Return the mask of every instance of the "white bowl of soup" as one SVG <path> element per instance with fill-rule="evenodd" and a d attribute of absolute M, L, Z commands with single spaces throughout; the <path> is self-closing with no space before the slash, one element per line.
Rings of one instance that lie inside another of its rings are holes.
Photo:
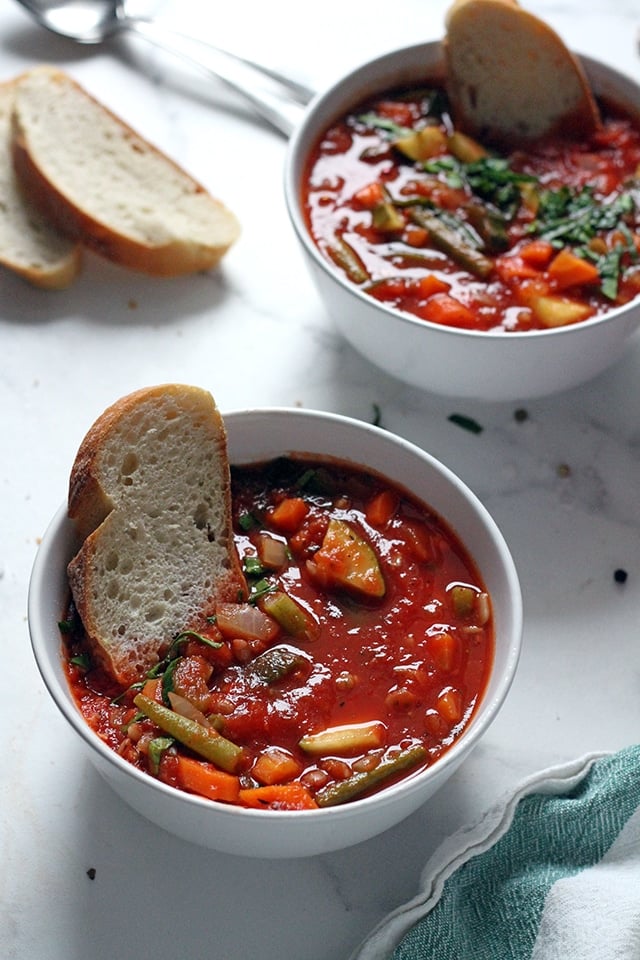
<path fill-rule="evenodd" d="M 81 627 L 73 626 L 66 567 L 78 546 L 75 531 L 62 506 L 45 533 L 33 569 L 29 594 L 29 627 L 36 661 L 49 693 L 92 762 L 121 798 L 153 823 L 186 840 L 227 853 L 272 858 L 308 856 L 347 847 L 377 835 L 417 810 L 451 776 L 489 729 L 506 699 L 519 659 L 522 629 L 521 594 L 516 570 L 502 534 L 480 501 L 452 472 L 420 448 L 373 425 L 326 413 L 280 408 L 232 412 L 225 417 L 231 465 L 235 538 L 257 611 L 276 623 L 276 631 L 258 640 L 224 623 L 222 609 L 207 641 L 196 635 L 132 689 L 115 690 L 86 659 Z M 158 684 L 164 686 L 171 672 L 171 703 L 191 700 L 185 715 L 216 726 L 216 735 L 242 752 L 242 764 L 221 769 L 152 724 L 136 707 L 151 699 L 162 706 Z"/>
<path fill-rule="evenodd" d="M 597 375 L 619 359 L 640 323 L 637 188 L 640 88 L 635 81 L 588 57 L 580 58 L 603 111 L 604 130 L 598 141 L 556 143 L 502 155 L 484 147 L 485 157 L 469 151 L 470 144 L 454 128 L 441 94 L 445 72 L 441 42 L 430 42 L 391 52 L 356 69 L 314 100 L 289 145 L 285 178 L 286 200 L 291 221 L 321 298 L 343 336 L 372 363 L 409 384 L 443 395 L 503 402 L 542 396 L 569 389 Z"/>

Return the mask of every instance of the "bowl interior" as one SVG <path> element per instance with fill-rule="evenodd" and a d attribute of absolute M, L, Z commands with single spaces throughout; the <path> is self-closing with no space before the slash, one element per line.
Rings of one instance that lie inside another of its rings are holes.
<path fill-rule="evenodd" d="M 124 799 L 150 819 L 180 836 L 227 852 L 265 856 L 301 856 L 347 846 L 382 831 L 413 811 L 452 771 L 493 721 L 511 685 L 519 656 L 522 626 L 521 596 L 516 571 L 502 535 L 480 502 L 451 472 L 418 448 L 376 427 L 334 415 L 299 410 L 267 409 L 226 414 L 230 461 L 237 464 L 261 461 L 288 452 L 328 455 L 362 465 L 390 477 L 430 505 L 458 535 L 476 561 L 493 600 L 496 635 L 495 661 L 486 694 L 464 736 L 436 763 L 427 770 L 376 795 L 336 808 L 301 813 L 248 810 L 217 805 L 172 789 L 137 771 L 102 743 L 87 726 L 72 700 L 64 672 L 58 627 L 68 594 L 65 566 L 79 545 L 72 526 L 62 506 L 45 534 L 34 565 L 29 592 L 29 625 L 35 658 L 46 685 L 57 706 L 81 738 L 97 766 Z"/>

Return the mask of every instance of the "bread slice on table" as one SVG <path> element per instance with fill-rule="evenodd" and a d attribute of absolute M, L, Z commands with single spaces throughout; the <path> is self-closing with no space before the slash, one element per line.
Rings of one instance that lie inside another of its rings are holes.
<path fill-rule="evenodd" d="M 13 167 L 11 144 L 12 115 L 16 82 L 11 80 L 0 83 L 0 264 L 18 274 L 35 286 L 50 289 L 61 289 L 69 286 L 77 276 L 81 263 L 81 248 L 77 242 L 68 239 L 50 225 L 19 187 Z"/>
<path fill-rule="evenodd" d="M 233 539 L 229 473 L 224 422 L 210 393 L 196 387 L 170 384 L 141 389 L 117 401 L 98 418 L 79 447 L 70 478 L 68 509 L 83 542 L 80 550 L 67 566 L 71 592 L 94 655 L 111 676 L 124 685 L 140 679 L 165 654 L 177 632 L 202 629 L 220 601 L 235 601 L 246 596 L 246 585 Z"/>
<path fill-rule="evenodd" d="M 545 22 L 523 9 L 513 0 L 457 0 L 447 13 L 444 46 L 448 92 L 455 124 L 468 133 L 486 143 L 506 147 L 518 146 L 554 134 L 569 136 L 588 135 L 600 126 L 599 112 L 582 65 L 561 39 Z"/>
<path fill-rule="evenodd" d="M 140 136 L 65 73 L 48 66 L 39 66 L 21 75 L 17 82 L 13 118 L 13 143 L 15 171 L 42 213 L 60 230 L 105 257 L 124 266 L 150 275 L 171 277 L 202 271 L 215 266 L 239 235 L 239 224 L 234 214 L 174 162 Z"/>

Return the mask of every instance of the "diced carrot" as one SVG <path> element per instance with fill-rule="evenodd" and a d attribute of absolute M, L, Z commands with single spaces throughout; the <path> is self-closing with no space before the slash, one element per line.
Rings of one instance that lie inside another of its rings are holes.
<path fill-rule="evenodd" d="M 162 702 L 161 687 L 161 678 L 153 678 L 146 680 L 141 692 L 145 696 L 149 699 L 158 702 Z"/>
<path fill-rule="evenodd" d="M 365 515 L 368 522 L 374 526 L 379 527 L 383 527 L 388 523 L 395 513 L 397 509 L 399 500 L 398 495 L 392 490 L 387 488 L 381 491 L 372 498 L 366 505 Z"/>
<path fill-rule="evenodd" d="M 293 755 L 280 747 L 272 746 L 264 749 L 255 761 L 251 770 L 251 775 L 262 784 L 266 785 L 281 784 L 291 780 L 302 772 L 302 767 Z"/>
<path fill-rule="evenodd" d="M 245 806 L 256 809 L 293 810 L 316 809 L 317 805 L 308 789 L 301 782 L 294 782 L 285 784 L 240 789 L 239 796 L 239 802 Z"/>
<path fill-rule="evenodd" d="M 422 297 L 427 299 L 438 293 L 446 293 L 450 288 L 450 284 L 432 274 L 427 275 L 419 278 L 412 282 L 412 286 L 418 293 Z"/>
<path fill-rule="evenodd" d="M 517 254 L 527 263 L 533 266 L 543 269 L 548 265 L 552 258 L 554 253 L 554 248 L 550 242 L 542 240 L 535 240 L 527 243 L 520 247 Z"/>
<path fill-rule="evenodd" d="M 563 290 L 570 287 L 594 284 L 598 282 L 600 278 L 599 272 L 595 265 L 577 256 L 568 249 L 564 247 L 553 259 L 548 268 L 548 275 L 553 278 L 556 289 Z"/>
<path fill-rule="evenodd" d="M 429 235 L 427 230 L 412 224 L 407 224 L 403 237 L 404 241 L 410 246 L 419 248 L 425 246 L 428 240 Z"/>
<path fill-rule="evenodd" d="M 295 532 L 299 527 L 309 511 L 309 505 L 304 499 L 297 497 L 287 497 L 274 507 L 268 514 L 269 521 L 280 530 L 289 533 Z"/>
<path fill-rule="evenodd" d="M 437 700 L 437 709 L 442 718 L 446 721 L 453 724 L 462 719 L 463 711 L 462 698 L 460 692 L 451 686 L 442 691 Z"/>
<path fill-rule="evenodd" d="M 234 803 L 238 801 L 240 786 L 238 777 L 219 769 L 212 764 L 187 757 L 178 755 L 176 776 L 179 786 L 188 791 L 211 800 L 219 800 Z"/>
<path fill-rule="evenodd" d="M 449 672 L 454 669 L 458 662 L 460 653 L 460 641 L 449 632 L 442 632 L 430 636 L 428 642 L 428 650 L 438 668 L 445 672 Z"/>
<path fill-rule="evenodd" d="M 382 185 L 378 182 L 373 182 L 361 188 L 354 194 L 354 200 L 361 206 L 366 209 L 371 209 L 385 201 L 385 195 Z"/>
<path fill-rule="evenodd" d="M 476 327 L 475 315 L 472 310 L 455 298 L 446 293 L 436 293 L 420 308 L 420 315 L 423 319 L 440 324 L 459 327 Z"/>

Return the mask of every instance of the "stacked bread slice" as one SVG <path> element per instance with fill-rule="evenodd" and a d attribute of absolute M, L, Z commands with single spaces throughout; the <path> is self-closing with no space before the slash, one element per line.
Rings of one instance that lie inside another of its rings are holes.
<path fill-rule="evenodd" d="M 165 654 L 179 631 L 207 629 L 207 621 L 221 601 L 236 602 L 246 596 L 246 585 L 234 543 L 231 515 L 230 477 L 224 423 L 210 392 L 178 383 L 143 388 L 118 400 L 95 421 L 79 448 L 70 476 L 68 511 L 76 526 L 81 546 L 67 568 L 72 595 L 95 658 L 113 678 L 124 685 L 140 679 Z"/>
<path fill-rule="evenodd" d="M 67 74 L 47 65 L 31 69 L 5 85 L 2 94 L 5 175 L 0 186 L 0 261 L 40 286 L 63 287 L 73 280 L 78 270 L 80 250 L 85 247 L 125 267 L 154 276 L 171 277 L 207 270 L 215 265 L 238 237 L 240 227 L 232 212 L 186 172 L 105 107 Z M 23 252 L 11 239 L 20 233 L 32 247 Z"/>

